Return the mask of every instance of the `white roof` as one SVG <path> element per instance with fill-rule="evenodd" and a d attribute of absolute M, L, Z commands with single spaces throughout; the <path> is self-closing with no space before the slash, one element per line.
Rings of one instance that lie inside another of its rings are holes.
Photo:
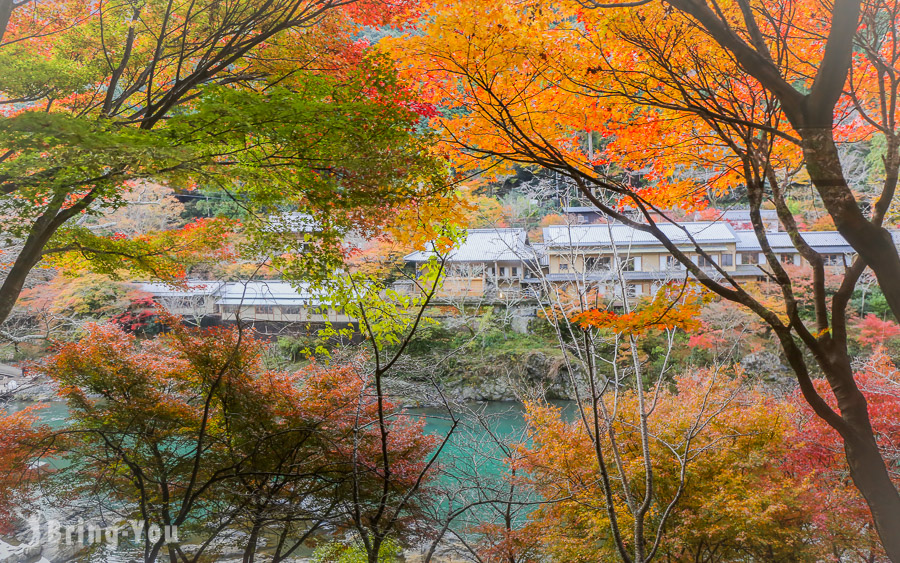
<path fill-rule="evenodd" d="M 218 281 L 196 280 L 188 280 L 182 287 L 161 282 L 145 282 L 137 284 L 140 290 L 156 297 L 202 295 L 212 295 L 218 292 L 224 282 Z"/>
<path fill-rule="evenodd" d="M 725 220 L 742 220 L 750 221 L 750 209 L 729 209 L 721 212 L 720 217 Z M 762 219 L 777 219 L 777 211 L 775 210 L 760 209 L 760 214 Z"/>
<path fill-rule="evenodd" d="M 599 208 L 592 206 L 565 206 L 562 208 L 564 213 L 593 213 L 602 214 Z"/>
<path fill-rule="evenodd" d="M 298 305 L 317 304 L 318 300 L 310 290 L 309 284 L 303 283 L 295 285 L 284 281 L 247 281 L 243 282 L 226 282 L 220 292 L 218 302 L 223 305 Z"/>
<path fill-rule="evenodd" d="M 525 229 L 511 228 L 501 229 L 468 229 L 465 241 L 457 248 L 451 251 L 448 256 L 448 262 L 486 262 L 531 260 L 535 259 L 535 252 L 528 244 Z M 430 251 L 417 251 L 405 256 L 406 260 L 412 262 L 425 262 L 434 254 Z"/>
<path fill-rule="evenodd" d="M 855 253 L 854 249 L 838 231 L 805 231 L 800 233 L 802 238 L 815 250 L 822 253 Z M 779 252 L 797 252 L 787 232 L 768 232 L 765 236 L 773 250 Z M 760 251 L 761 247 L 754 231 L 742 230 L 736 232 L 739 240 L 735 248 L 739 251 Z M 895 244 L 900 243 L 900 231 L 892 230 L 891 234 Z"/>
<path fill-rule="evenodd" d="M 538 265 L 543 267 L 545 266 L 549 266 L 549 255 L 545 252 L 547 244 L 543 243 L 534 243 L 531 245 L 534 251 L 534 252 L 538 259 Z"/>
<path fill-rule="evenodd" d="M 321 225 L 311 215 L 300 212 L 285 212 L 268 216 L 266 223 L 262 228 L 263 231 L 278 233 L 289 233 L 314 232 L 321 229 Z"/>
<path fill-rule="evenodd" d="M 610 246 L 614 243 L 621 246 L 636 245 L 662 245 L 652 234 L 622 224 L 593 224 L 589 225 L 556 225 L 543 228 L 544 243 L 548 246 Z M 735 232 L 729 223 L 721 222 L 685 222 L 678 225 L 659 223 L 658 227 L 668 239 L 677 244 L 689 244 L 690 242 L 685 230 L 700 244 L 708 244 L 736 242 L 737 238 Z"/>
<path fill-rule="evenodd" d="M 19 377 L 23 375 L 22 369 L 17 367 L 12 366 L 0 363 L 0 376 L 13 377 Z"/>

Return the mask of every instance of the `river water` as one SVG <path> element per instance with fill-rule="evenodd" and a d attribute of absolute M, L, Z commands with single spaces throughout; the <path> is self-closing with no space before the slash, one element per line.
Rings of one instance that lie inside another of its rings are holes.
<path fill-rule="evenodd" d="M 459 458 L 471 458 L 473 451 L 477 451 L 487 458 L 485 469 L 493 468 L 499 471 L 503 464 L 497 459 L 503 446 L 527 442 L 524 406 L 516 401 L 468 403 L 454 407 L 454 416 L 458 420 L 454 433 L 442 450 L 441 457 L 447 460 Z M 56 430 L 67 425 L 68 408 L 64 401 L 47 401 L 38 403 L 26 402 L 12 402 L 5 407 L 8 412 L 17 412 L 32 406 L 36 407 L 35 413 L 41 422 Z M 453 418 L 444 408 L 414 408 L 406 411 L 410 417 L 425 421 L 424 432 L 445 437 L 453 426 Z M 562 409 L 564 417 L 571 420 L 575 414 L 574 403 L 567 401 L 551 401 Z"/>
<path fill-rule="evenodd" d="M 484 439 L 502 438 L 506 440 L 523 438 L 523 432 L 525 428 L 525 410 L 521 403 L 509 401 L 467 403 L 453 410 L 459 421 L 456 434 L 480 442 Z M 63 427 L 67 424 L 68 408 L 64 401 L 48 401 L 42 402 L 13 401 L 4 408 L 9 413 L 19 412 L 29 407 L 35 407 L 39 420 L 54 429 Z M 442 408 L 416 408 L 405 411 L 411 417 L 425 420 L 425 433 L 445 436 L 452 427 L 453 422 L 447 410 Z M 551 403 L 562 408 L 567 417 L 571 415 L 573 403 L 566 401 L 552 401 Z M 465 447 L 467 443 L 461 443 L 457 446 Z"/>
<path fill-rule="evenodd" d="M 527 443 L 525 412 L 523 404 L 515 402 L 488 402 L 466 404 L 454 409 L 454 415 L 458 421 L 452 436 L 446 441 L 438 459 L 443 469 L 440 480 L 442 490 L 447 491 L 466 487 L 467 482 L 477 479 L 495 483 L 502 481 L 506 466 L 504 462 L 506 449 L 513 444 Z M 54 428 L 63 428 L 68 422 L 68 408 L 64 401 L 48 401 L 43 403 L 15 402 L 6 405 L 7 412 L 17 412 L 34 405 L 40 421 Z M 446 437 L 453 424 L 453 419 L 445 409 L 435 408 L 408 409 L 407 414 L 411 417 L 425 421 L 425 433 Z M 114 563 L 127 560 L 123 553 L 104 551 L 98 560 Z M 571 418 L 574 413 L 573 403 L 560 401 L 555 403 L 562 408 L 567 418 Z M 447 510 L 452 502 L 449 493 L 435 510 Z"/>
<path fill-rule="evenodd" d="M 64 401 L 29 402 L 21 401 L 13 401 L 6 406 L 6 411 L 9 413 L 19 412 L 29 407 L 34 407 L 37 409 L 35 413 L 42 422 L 54 429 L 60 428 L 66 425 L 68 413 L 68 407 Z"/>

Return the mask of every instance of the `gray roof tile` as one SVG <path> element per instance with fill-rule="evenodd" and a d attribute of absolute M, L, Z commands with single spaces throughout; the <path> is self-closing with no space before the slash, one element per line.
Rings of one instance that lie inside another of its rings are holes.
<path fill-rule="evenodd" d="M 137 283 L 138 289 L 144 292 L 149 293 L 155 297 L 174 296 L 189 296 L 212 295 L 218 293 L 224 282 L 219 281 L 192 280 L 187 280 L 184 286 L 173 285 L 162 282 L 147 282 Z"/>
<path fill-rule="evenodd" d="M 533 248 L 528 244 L 525 229 L 511 228 L 499 229 L 469 229 L 465 241 L 448 255 L 448 262 L 484 262 L 534 260 L 536 257 Z M 417 251 L 406 255 L 405 260 L 412 262 L 425 262 L 432 256 L 432 251 Z"/>
<path fill-rule="evenodd" d="M 309 284 L 303 283 L 295 285 L 285 281 L 250 281 L 246 282 L 226 282 L 219 294 L 219 303 L 223 305 L 298 305 L 315 304 L 319 301 L 310 289 Z"/>
<path fill-rule="evenodd" d="M 660 245 L 659 241 L 651 234 L 623 224 L 594 224 L 590 225 L 557 225 L 543 228 L 544 243 L 550 247 L 589 246 L 610 246 L 614 243 L 620 246 L 637 245 Z M 682 227 L 700 244 L 736 242 L 735 232 L 729 224 L 724 222 L 686 222 L 678 225 L 668 224 L 658 225 L 663 234 L 677 244 L 688 244 L 690 240 Z"/>

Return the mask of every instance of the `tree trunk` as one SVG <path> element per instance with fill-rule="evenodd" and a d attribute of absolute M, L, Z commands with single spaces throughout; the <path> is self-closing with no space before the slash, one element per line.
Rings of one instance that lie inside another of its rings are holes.
<path fill-rule="evenodd" d="M 1 44 L 5 35 L 13 10 L 15 7 L 13 0 L 0 0 L 0 42 Z"/>
<path fill-rule="evenodd" d="M 21 251 L 0 287 L 0 325 L 7 319 L 16 303 L 23 288 L 28 275 L 42 258 L 45 247 L 53 236 L 62 225 L 75 214 L 84 209 L 93 201 L 94 197 L 89 195 L 82 198 L 80 202 L 63 211 L 62 206 L 68 194 L 64 192 L 58 192 L 53 197 L 42 214 L 34 223 Z"/>
<path fill-rule="evenodd" d="M 377 535 L 373 535 L 371 542 L 371 548 L 367 554 L 367 559 L 368 563 L 378 563 L 380 560 L 380 551 L 382 544 L 383 539 Z"/>
<path fill-rule="evenodd" d="M 145 551 L 145 563 L 155 563 L 160 551 L 163 546 L 163 539 L 160 540 L 151 546 L 150 546 L 149 550 Z M 145 534 L 146 536 L 146 529 Z"/>
<path fill-rule="evenodd" d="M 870 509 L 876 528 L 885 550 L 892 561 L 900 563 L 900 493 L 892 482 L 885 463 L 877 444 L 868 411 L 868 405 L 864 395 L 856 384 L 850 360 L 842 343 L 832 343 L 833 348 L 828 353 L 829 365 L 821 365 L 837 402 L 841 417 L 847 425 L 841 430 L 846 458 L 854 484 L 859 489 Z"/>
<path fill-rule="evenodd" d="M 4 322 L 11 313 L 18 299 L 28 275 L 41 259 L 44 247 L 51 237 L 53 232 L 34 230 L 29 236 L 22 250 L 19 254 L 0 287 L 0 325 Z"/>
<path fill-rule="evenodd" d="M 255 558 L 260 529 L 259 525 L 255 525 L 250 534 L 244 552 L 243 559 L 243 563 L 253 563 Z"/>
<path fill-rule="evenodd" d="M 829 128 L 802 130 L 803 150 L 809 176 L 838 230 L 875 274 L 881 289 L 895 317 L 900 320 L 900 258 L 889 231 L 870 222 L 862 212 L 846 181 L 833 136 L 833 130 Z M 889 175 L 897 171 L 886 170 Z"/>
<path fill-rule="evenodd" d="M 890 560 L 896 563 L 900 561 L 900 495 L 891 480 L 874 438 L 870 435 L 855 435 L 844 440 L 845 452 L 853 481 L 862 494 L 871 511 L 875 525 L 883 546 Z"/>
<path fill-rule="evenodd" d="M 830 126 L 801 130 L 804 154 L 809 175 L 839 231 L 875 274 L 879 285 L 895 317 L 900 318 L 900 258 L 889 231 L 869 221 L 863 214 L 846 181 Z M 846 343 L 842 343 L 842 350 L 831 350 L 832 367 L 821 365 L 834 393 L 841 415 L 849 428 L 842 433 L 846 458 L 854 484 L 862 494 L 871 511 L 875 525 L 885 550 L 892 561 L 900 563 L 900 494 L 892 482 L 878 447 L 870 421 L 865 398 L 856 385 L 846 352 Z M 895 181 L 886 183 L 884 198 L 893 198 L 896 185 Z M 896 181 L 896 162 L 888 162 L 885 172 Z"/>

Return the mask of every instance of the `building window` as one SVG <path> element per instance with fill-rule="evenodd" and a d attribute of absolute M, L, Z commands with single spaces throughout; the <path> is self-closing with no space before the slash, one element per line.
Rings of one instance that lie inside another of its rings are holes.
<path fill-rule="evenodd" d="M 738 255 L 739 259 L 739 263 L 743 265 L 756 265 L 758 261 L 758 253 L 754 252 L 740 252 Z"/>
<path fill-rule="evenodd" d="M 677 269 L 684 269 L 684 265 L 679 262 L 674 256 L 667 255 L 665 261 L 666 269 L 670 270 Z"/>
<path fill-rule="evenodd" d="M 275 313 L 275 307 L 271 305 L 264 305 L 260 306 L 255 307 L 257 314 L 263 314 L 270 315 Z"/>
<path fill-rule="evenodd" d="M 559 271 L 562 272 L 568 272 L 569 270 L 569 264 L 567 263 L 560 263 L 559 266 Z"/>
<path fill-rule="evenodd" d="M 240 305 L 223 305 L 222 308 L 223 313 L 239 313 L 241 308 Z"/>
<path fill-rule="evenodd" d="M 608 294 L 611 290 L 611 295 L 616 299 L 621 299 L 624 292 L 624 297 L 629 298 L 633 298 L 641 295 L 642 288 L 640 284 L 627 283 L 623 286 L 616 283 L 611 287 L 607 286 L 602 293 Z"/>
<path fill-rule="evenodd" d="M 454 264 L 449 267 L 448 276 L 453 277 L 468 277 L 468 268 L 464 265 Z"/>
<path fill-rule="evenodd" d="M 789 265 L 793 265 L 794 263 L 794 255 L 792 254 L 781 254 L 781 260 L 782 264 Z"/>
<path fill-rule="evenodd" d="M 611 257 L 586 257 L 585 260 L 585 267 L 587 271 L 609 270 L 611 267 Z"/>
<path fill-rule="evenodd" d="M 511 274 L 513 278 L 514 278 L 518 277 L 518 268 L 516 267 L 511 267 Z"/>
<path fill-rule="evenodd" d="M 721 265 L 729 267 L 733 265 L 733 255 L 729 253 L 723 253 L 721 256 Z"/>
<path fill-rule="evenodd" d="M 299 315 L 301 312 L 301 306 L 281 306 L 280 309 L 282 314 L 287 315 Z"/>
<path fill-rule="evenodd" d="M 626 259 L 622 260 L 621 265 L 621 270 L 629 272 L 637 271 L 641 270 L 641 257 L 631 257 Z"/>
<path fill-rule="evenodd" d="M 697 261 L 699 266 L 705 268 L 711 268 L 717 262 L 718 258 L 718 254 L 709 254 L 709 259 L 699 254 Z"/>
<path fill-rule="evenodd" d="M 507 276 L 507 268 L 503 266 L 500 266 L 499 269 L 499 277 L 504 278 Z"/>
<path fill-rule="evenodd" d="M 826 254 L 822 256 L 824 265 L 829 266 L 839 266 L 844 265 L 844 256 L 841 254 Z"/>

